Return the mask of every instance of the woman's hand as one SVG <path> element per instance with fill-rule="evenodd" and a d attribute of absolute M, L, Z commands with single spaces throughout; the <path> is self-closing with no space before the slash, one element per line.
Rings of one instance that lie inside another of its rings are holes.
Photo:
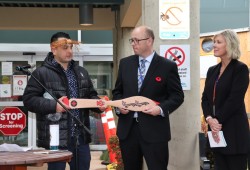
<path fill-rule="evenodd" d="M 219 133 L 219 132 L 222 128 L 222 126 L 218 121 L 216 118 L 209 118 L 207 121 L 207 122 L 209 125 L 212 131 L 212 136 L 215 142 L 218 143 L 220 142 Z"/>
<path fill-rule="evenodd" d="M 220 124 L 216 118 L 211 118 L 207 120 L 207 124 L 208 123 L 210 127 L 213 132 L 218 132 L 222 129 L 222 125 Z"/>
<path fill-rule="evenodd" d="M 220 142 L 219 132 L 213 132 L 212 130 L 212 136 L 215 142 L 218 143 Z"/>

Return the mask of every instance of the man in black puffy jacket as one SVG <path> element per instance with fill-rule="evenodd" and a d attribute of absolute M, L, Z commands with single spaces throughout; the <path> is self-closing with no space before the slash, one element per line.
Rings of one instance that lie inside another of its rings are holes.
<path fill-rule="evenodd" d="M 65 112 L 65 109 L 51 97 L 39 83 L 32 77 L 29 80 L 23 96 L 24 106 L 30 111 L 36 113 L 37 121 L 37 146 L 49 149 L 50 147 L 50 136 L 49 125 L 55 123 L 59 123 L 59 149 L 67 149 L 73 152 L 73 157 L 70 163 L 70 169 L 73 170 L 77 169 L 80 170 L 89 170 L 91 158 L 89 144 L 91 142 L 91 138 L 90 134 L 86 132 L 82 126 L 77 126 L 77 123 L 69 113 Z M 35 70 L 32 74 L 36 78 L 61 102 L 65 97 L 72 98 L 99 99 L 90 78 L 88 73 L 84 68 L 79 66 L 73 59 L 73 45 L 79 44 L 79 42 L 71 40 L 69 34 L 62 32 L 58 32 L 52 36 L 50 44 L 51 50 L 44 61 L 43 65 Z M 72 109 L 71 113 L 81 120 L 87 128 L 90 128 L 89 109 Z M 56 162 L 52 163 L 48 163 L 48 170 L 65 170 L 66 164 L 65 162 Z M 98 112 L 104 111 L 106 108 L 101 108 L 97 109 L 92 109 L 93 111 Z M 80 144 L 76 145 L 76 137 Z M 66 109 L 70 109 L 67 105 Z M 76 169 L 76 161 L 78 165 Z M 76 151 L 78 152 L 76 157 Z"/>

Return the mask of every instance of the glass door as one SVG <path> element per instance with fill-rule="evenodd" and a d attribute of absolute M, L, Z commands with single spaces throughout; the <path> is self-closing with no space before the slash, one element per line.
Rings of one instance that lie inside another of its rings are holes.
<path fill-rule="evenodd" d="M 14 134 L 8 133 L 0 132 L 0 144 L 5 143 L 14 143 L 20 146 L 32 146 L 31 138 L 33 137 L 30 131 L 32 124 L 32 120 L 27 110 L 23 107 L 22 96 L 24 90 L 23 86 L 27 81 L 27 76 L 23 73 L 19 71 L 15 71 L 17 66 L 23 66 L 31 63 L 31 56 L 15 55 L 6 54 L 6 56 L 0 55 L 0 108 L 1 112 L 5 107 L 18 107 L 25 115 L 26 119 L 26 123 L 23 127 L 23 130 L 19 133 Z M 5 119 L 3 112 L 0 118 L 0 126 L 5 129 L 8 129 L 5 131 L 11 131 L 10 127 L 11 128 L 16 125 L 12 125 L 10 120 L 10 125 L 2 124 Z M 7 112 L 6 117 L 7 119 Z"/>
<path fill-rule="evenodd" d="M 102 97 L 106 96 L 110 98 L 108 99 L 111 99 L 112 79 L 112 74 L 113 70 L 112 65 L 113 61 L 84 61 L 84 65 L 85 69 L 89 72 L 90 77 L 93 83 L 95 89 L 97 90 L 99 97 Z M 92 134 L 93 132 L 92 138 L 91 149 L 96 150 L 105 150 L 106 148 L 106 142 L 101 117 L 101 115 L 93 112 L 90 115 L 90 123 Z"/>

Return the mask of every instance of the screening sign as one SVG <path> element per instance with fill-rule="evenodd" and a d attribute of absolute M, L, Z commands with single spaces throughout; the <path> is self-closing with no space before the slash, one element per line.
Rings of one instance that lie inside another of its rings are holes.
<path fill-rule="evenodd" d="M 159 0 L 159 35 L 160 39 L 188 39 L 190 35 L 190 0 Z"/>
<path fill-rule="evenodd" d="M 175 62 L 178 67 L 178 71 L 181 82 L 181 83 L 183 90 L 188 90 L 192 89 L 190 87 L 190 46 L 188 45 L 160 45 L 160 55 L 166 58 Z"/>

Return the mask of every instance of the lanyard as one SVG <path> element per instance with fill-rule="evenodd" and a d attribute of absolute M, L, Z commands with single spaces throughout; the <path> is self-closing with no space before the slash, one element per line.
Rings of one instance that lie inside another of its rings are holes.
<path fill-rule="evenodd" d="M 214 82 L 213 96 L 213 114 L 215 117 L 215 100 L 216 92 L 216 88 L 220 77 L 219 75 L 216 79 L 215 84 Z"/>
<path fill-rule="evenodd" d="M 219 79 L 219 76 L 218 76 L 214 84 L 213 95 L 213 105 L 215 101 L 216 89 Z"/>

